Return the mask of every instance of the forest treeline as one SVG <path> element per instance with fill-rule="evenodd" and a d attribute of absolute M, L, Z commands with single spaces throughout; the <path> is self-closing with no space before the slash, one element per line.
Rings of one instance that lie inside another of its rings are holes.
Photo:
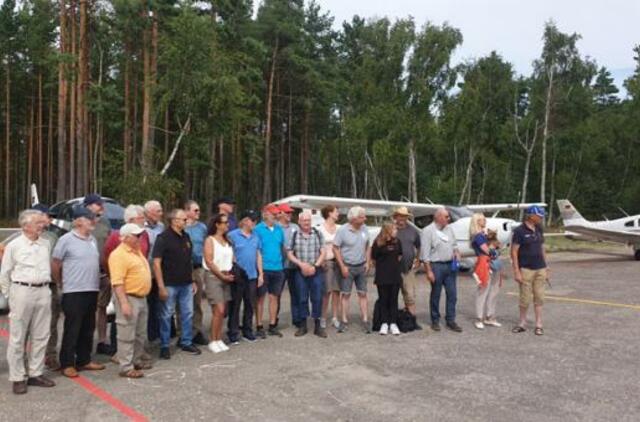
<path fill-rule="evenodd" d="M 253 206 L 295 193 L 303 193 L 444 203 L 538 201 L 551 203 L 567 196 L 590 217 L 623 210 L 640 212 L 640 162 L 637 158 L 640 138 L 640 44 L 634 49 L 635 71 L 625 82 L 626 95 L 622 99 L 608 69 L 578 51 L 579 34 L 565 33 L 550 20 L 541 30 L 543 45 L 529 75 L 517 75 L 508 59 L 495 53 L 454 65 L 452 55 L 463 43 L 463 33 L 448 24 L 354 17 L 337 28 L 330 13 L 311 0 L 263 0 L 255 12 L 252 0 L 183 1 L 179 0 L 4 0 L 0 9 L 0 135 L 0 217 L 12 217 L 29 202 L 29 185 L 36 182 L 42 202 L 53 202 L 93 191 L 128 202 L 157 198 L 170 205 L 191 197 L 206 202 L 221 194 L 234 196 L 240 204 Z"/>

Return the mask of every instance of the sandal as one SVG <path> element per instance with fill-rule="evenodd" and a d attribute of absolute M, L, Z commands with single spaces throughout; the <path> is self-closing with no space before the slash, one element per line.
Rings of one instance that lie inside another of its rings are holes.
<path fill-rule="evenodd" d="M 119 374 L 121 377 L 137 379 L 137 378 L 141 378 L 145 375 L 140 371 L 135 369 L 130 369 L 132 370 L 120 372 Z"/>
<path fill-rule="evenodd" d="M 151 362 L 145 361 L 141 361 L 140 363 L 134 364 L 134 368 L 137 370 L 149 370 L 153 368 L 153 366 Z"/>
<path fill-rule="evenodd" d="M 542 336 L 544 333 L 544 331 L 542 327 L 536 327 L 534 333 L 536 334 L 534 335 Z"/>
<path fill-rule="evenodd" d="M 526 331 L 526 329 L 520 326 L 517 326 L 512 329 L 512 333 L 521 333 Z"/>

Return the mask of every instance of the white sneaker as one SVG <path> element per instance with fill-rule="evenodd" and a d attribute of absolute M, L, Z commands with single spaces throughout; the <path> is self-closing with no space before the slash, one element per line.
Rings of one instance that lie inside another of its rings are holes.
<path fill-rule="evenodd" d="M 218 342 L 218 346 L 222 352 L 228 351 L 229 349 L 229 347 L 221 340 L 219 341 Z"/>
<path fill-rule="evenodd" d="M 494 319 L 488 319 L 484 321 L 484 324 L 488 326 L 499 327 L 500 327 L 503 325 Z"/>
<path fill-rule="evenodd" d="M 389 331 L 389 327 L 387 323 L 383 323 L 381 326 L 379 333 L 381 335 L 387 335 Z"/>
<path fill-rule="evenodd" d="M 333 319 L 332 317 L 332 325 L 337 329 L 341 328 L 340 327 L 340 323 L 338 319 L 334 317 Z"/>
<path fill-rule="evenodd" d="M 485 326 L 483 322 L 481 321 L 475 321 L 474 324 L 477 329 L 484 329 Z"/>
<path fill-rule="evenodd" d="M 390 328 L 391 334 L 395 335 L 399 335 L 400 333 L 398 326 L 394 323 L 390 325 Z"/>
<path fill-rule="evenodd" d="M 211 341 L 207 346 L 209 350 L 213 353 L 218 353 L 222 352 L 217 341 Z"/>

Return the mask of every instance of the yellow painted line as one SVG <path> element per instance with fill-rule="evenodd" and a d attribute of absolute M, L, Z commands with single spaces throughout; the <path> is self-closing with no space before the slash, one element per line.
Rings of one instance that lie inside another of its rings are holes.
<path fill-rule="evenodd" d="M 545 295 L 545 299 L 554 300 L 562 302 L 576 303 L 593 305 L 602 306 L 609 306 L 613 307 L 626 308 L 640 311 L 640 305 L 629 304 L 625 304 L 612 302 L 598 301 L 557 296 Z M 514 296 L 519 296 L 519 294 L 514 292 L 508 292 L 507 295 Z"/>

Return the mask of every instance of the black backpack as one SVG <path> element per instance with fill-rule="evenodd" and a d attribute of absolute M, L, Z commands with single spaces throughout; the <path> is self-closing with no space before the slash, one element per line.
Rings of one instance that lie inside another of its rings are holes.
<path fill-rule="evenodd" d="M 405 309 L 401 309 L 398 313 L 397 325 L 400 331 L 404 333 L 414 331 L 416 328 L 416 317 L 409 312 Z"/>

